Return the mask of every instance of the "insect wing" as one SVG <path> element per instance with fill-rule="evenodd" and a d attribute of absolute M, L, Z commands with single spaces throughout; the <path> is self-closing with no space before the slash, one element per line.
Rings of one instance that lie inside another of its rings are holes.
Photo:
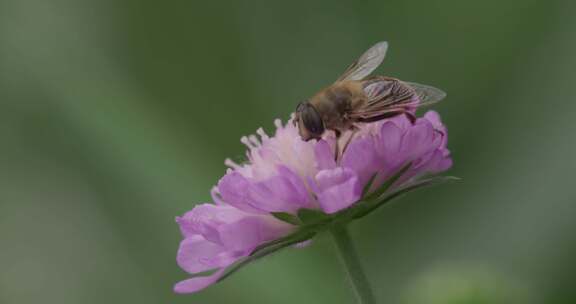
<path fill-rule="evenodd" d="M 417 106 L 419 100 L 416 98 L 416 93 L 411 87 L 396 79 L 379 76 L 363 82 L 363 90 L 368 100 L 361 106 L 348 114 L 351 119 L 366 122 L 379 120 L 399 114 Z"/>
<path fill-rule="evenodd" d="M 337 82 L 346 81 L 357 80 L 361 80 L 369 75 L 381 64 L 385 57 L 388 46 L 388 44 L 385 40 L 376 44 L 369 49 L 353 63 L 349 66 L 345 72 L 337 79 Z"/>
<path fill-rule="evenodd" d="M 366 80 L 364 87 L 364 91 L 369 100 L 363 106 L 351 112 L 348 116 L 353 119 L 366 122 L 379 120 L 393 116 L 421 106 L 429 105 L 437 102 L 443 99 L 447 95 L 441 90 L 430 86 L 406 82 L 391 78 L 377 77 L 372 80 Z"/>
<path fill-rule="evenodd" d="M 437 88 L 431 86 L 410 82 L 404 82 L 413 88 L 420 100 L 420 105 L 427 105 L 431 104 L 436 103 L 444 99 L 447 95 L 445 92 Z"/>

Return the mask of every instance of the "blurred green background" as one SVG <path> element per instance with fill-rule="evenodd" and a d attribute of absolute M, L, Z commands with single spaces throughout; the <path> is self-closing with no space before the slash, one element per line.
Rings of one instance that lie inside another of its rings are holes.
<path fill-rule="evenodd" d="M 576 188 L 574 183 L 575 157 L 576 3 L 559 0 L 470 1 L 444 0 L 375 1 L 206 1 L 0 0 L 0 303 L 351 303 L 353 299 L 328 237 L 322 236 L 307 250 L 286 250 L 249 267 L 221 284 L 194 295 L 173 295 L 172 284 L 188 276 L 175 265 L 175 254 L 180 238 L 174 217 L 209 199 L 209 189 L 224 172 L 223 159 L 244 154 L 239 138 L 262 126 L 271 130 L 273 118 L 287 118 L 298 102 L 335 79 L 356 56 L 383 38 L 391 43 L 386 62 L 377 72 L 405 79 L 435 85 L 448 91 L 448 98 L 436 107 L 448 126 L 455 165 L 449 174 L 464 178 L 462 182 L 412 193 L 351 227 L 362 259 L 381 303 L 576 303 Z"/>

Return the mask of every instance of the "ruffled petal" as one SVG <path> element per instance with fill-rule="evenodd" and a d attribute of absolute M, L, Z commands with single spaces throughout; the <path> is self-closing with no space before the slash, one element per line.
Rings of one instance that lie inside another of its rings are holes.
<path fill-rule="evenodd" d="M 358 177 L 352 170 L 340 167 L 330 170 L 324 170 L 319 172 L 316 177 L 317 196 L 321 209 L 325 212 L 330 214 L 346 208 L 360 199 L 361 193 L 361 186 Z"/>
<path fill-rule="evenodd" d="M 208 276 L 197 277 L 184 280 L 178 283 L 174 287 L 174 292 L 182 294 L 189 293 L 193 293 L 201 290 L 217 282 L 217 281 L 224 273 L 226 269 L 220 269 L 220 270 Z"/>
<path fill-rule="evenodd" d="M 401 153 L 406 156 L 407 159 L 411 161 L 423 156 L 428 152 L 433 151 L 436 147 L 432 145 L 434 138 L 434 131 L 433 127 L 429 121 L 425 120 L 418 120 L 416 124 L 407 131 L 402 138 L 402 142 Z"/>
<path fill-rule="evenodd" d="M 185 236 L 189 235 L 200 234 L 207 240 L 218 243 L 220 242 L 219 236 L 217 228 L 222 225 L 236 221 L 248 215 L 247 213 L 228 205 L 201 204 L 195 206 L 193 209 L 177 219 L 182 231 Z"/>
<path fill-rule="evenodd" d="M 443 132 L 441 133 L 446 133 L 446 128 L 442 123 L 440 116 L 436 111 L 429 111 L 424 115 L 424 119 L 428 120 L 434 127 L 437 130 Z"/>
<path fill-rule="evenodd" d="M 177 255 L 177 263 L 181 268 L 190 273 L 194 273 L 201 272 L 221 267 L 226 265 L 221 265 L 209 263 L 209 259 L 225 251 L 224 247 L 216 244 L 205 239 L 201 235 L 196 235 L 185 238 L 180 244 Z"/>
<path fill-rule="evenodd" d="M 252 185 L 250 181 L 240 173 L 234 171 L 225 175 L 219 182 L 217 187 L 223 200 L 227 203 L 237 208 L 247 212 L 258 213 L 263 213 L 262 209 L 254 207 L 250 202 L 250 190 Z"/>
<path fill-rule="evenodd" d="M 252 205 L 268 212 L 294 212 L 299 209 L 309 207 L 311 202 L 308 192 L 304 183 L 299 176 L 286 167 L 279 166 L 277 175 L 271 177 L 265 180 L 259 182 L 255 182 L 247 186 L 249 190 L 249 200 Z"/>
<path fill-rule="evenodd" d="M 355 172 L 359 179 L 360 184 L 365 185 L 374 173 L 376 173 L 381 166 L 382 160 L 378 158 L 375 148 L 373 139 L 369 137 L 364 137 L 352 141 L 348 146 L 342 157 L 341 165 L 346 168 L 350 169 Z"/>
<path fill-rule="evenodd" d="M 230 224 L 219 227 L 219 233 L 224 247 L 229 251 L 239 251 L 248 253 L 256 247 L 264 242 L 269 241 L 288 233 L 294 227 L 290 225 L 279 221 L 271 217 L 257 216 L 250 216 Z"/>
<path fill-rule="evenodd" d="M 407 130 L 409 128 L 413 125 L 412 121 L 405 115 L 398 115 L 388 120 L 384 120 L 384 122 L 388 122 L 388 121 L 393 123 L 399 128 L 403 130 Z"/>
<path fill-rule="evenodd" d="M 381 125 L 378 136 L 375 140 L 375 148 L 379 157 L 383 162 L 383 166 L 377 169 L 389 170 L 392 168 L 396 167 L 405 161 L 406 156 L 400 153 L 402 139 L 404 131 L 398 124 L 392 121 L 387 121 Z"/>
<path fill-rule="evenodd" d="M 337 166 L 335 159 L 335 153 L 334 148 L 330 146 L 330 145 L 327 141 L 322 139 L 318 141 L 315 147 L 316 169 L 318 170 L 331 169 Z"/>

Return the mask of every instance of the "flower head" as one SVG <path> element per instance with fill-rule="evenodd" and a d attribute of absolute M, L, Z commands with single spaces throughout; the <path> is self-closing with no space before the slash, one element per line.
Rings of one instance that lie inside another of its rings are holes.
<path fill-rule="evenodd" d="M 277 119 L 275 135 L 270 137 L 261 129 L 257 130 L 258 137 L 254 135 L 242 138 L 242 142 L 248 147 L 246 163 L 240 164 L 226 159 L 227 172 L 213 189 L 212 194 L 215 204 L 201 204 L 177 219 L 184 238 L 178 251 L 177 261 L 181 268 L 192 274 L 216 269 L 211 275 L 191 278 L 175 285 L 175 292 L 186 293 L 198 291 L 217 281 L 228 266 L 249 255 L 259 246 L 287 235 L 296 230 L 298 226 L 279 219 L 276 214 L 280 213 L 296 215 L 301 209 L 315 209 L 329 215 L 336 214 L 354 206 L 364 194 L 373 192 L 407 164 L 411 164 L 394 183 L 389 190 L 399 189 L 426 174 L 438 173 L 447 170 L 452 164 L 447 145 L 446 129 L 436 112 L 429 111 L 421 118 L 413 120 L 404 115 L 368 124 L 360 124 L 356 132 L 350 132 L 337 139 L 334 134 L 328 132 L 318 141 L 303 141 L 291 120 L 284 125 Z"/>

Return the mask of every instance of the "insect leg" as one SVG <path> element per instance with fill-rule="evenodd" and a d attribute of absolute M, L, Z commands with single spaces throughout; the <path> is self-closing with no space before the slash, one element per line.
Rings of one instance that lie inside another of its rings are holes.
<path fill-rule="evenodd" d="M 414 124 L 415 123 L 417 118 L 416 117 L 415 115 L 409 112 L 405 112 L 404 114 L 405 114 L 408 119 L 409 119 L 412 124 Z"/>
<path fill-rule="evenodd" d="M 351 134 L 350 135 L 346 141 L 343 147 L 342 152 L 342 156 L 343 154 L 354 137 L 359 129 L 359 128 L 354 125 L 352 125 L 350 129 L 351 130 Z"/>
<path fill-rule="evenodd" d="M 335 154 L 334 152 L 335 161 L 337 162 L 339 158 L 339 140 L 342 134 L 339 130 L 334 130 L 336 139 L 335 140 Z"/>

